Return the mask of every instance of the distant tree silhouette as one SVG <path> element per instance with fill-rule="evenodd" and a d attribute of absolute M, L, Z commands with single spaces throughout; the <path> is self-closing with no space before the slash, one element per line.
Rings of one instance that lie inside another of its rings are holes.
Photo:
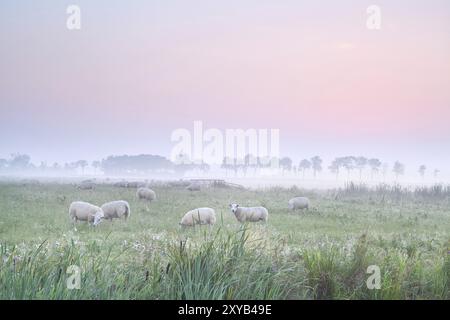
<path fill-rule="evenodd" d="M 40 169 L 38 170 L 45 171 L 46 171 L 47 167 L 47 166 L 46 162 L 42 161 L 41 162 L 38 168 Z"/>
<path fill-rule="evenodd" d="M 405 168 L 405 166 L 401 163 L 398 161 L 394 162 L 393 171 L 396 177 L 397 180 L 399 176 L 404 174 Z"/>
<path fill-rule="evenodd" d="M 424 165 L 422 165 L 420 166 L 418 171 L 422 179 L 424 179 L 426 168 L 426 166 Z"/>
<path fill-rule="evenodd" d="M 313 172 L 314 177 L 316 177 L 317 173 L 322 171 L 322 159 L 318 156 L 313 156 L 315 157 L 311 158 L 311 161 Z"/>
<path fill-rule="evenodd" d="M 329 168 L 330 172 L 336 175 L 336 179 L 340 178 L 339 177 L 340 169 L 340 158 L 335 158 L 332 162 L 328 168 Z"/>
<path fill-rule="evenodd" d="M 0 159 L 0 169 L 2 169 L 7 168 L 8 164 L 8 161 L 5 159 Z"/>
<path fill-rule="evenodd" d="M 305 159 L 301 160 L 298 167 L 302 172 L 303 178 L 305 178 L 305 172 L 311 168 L 312 164 L 308 159 Z"/>
<path fill-rule="evenodd" d="M 96 173 L 97 171 L 101 166 L 101 162 L 96 160 L 97 161 L 93 161 L 91 164 L 95 171 Z"/>
<path fill-rule="evenodd" d="M 433 173 L 435 179 L 436 178 L 437 178 L 440 172 L 440 170 L 439 169 L 435 169 Z"/>
<path fill-rule="evenodd" d="M 83 176 L 84 174 L 85 168 L 88 164 L 89 163 L 85 160 L 79 160 L 76 162 L 76 166 L 81 168 L 82 172 Z"/>
<path fill-rule="evenodd" d="M 31 157 L 30 156 L 25 154 L 15 153 L 16 154 L 11 154 L 11 158 L 8 162 L 8 167 L 14 170 L 23 170 L 28 168 L 31 166 L 31 162 L 30 164 Z"/>
<path fill-rule="evenodd" d="M 292 167 L 292 160 L 288 157 L 282 157 L 284 158 L 280 159 L 279 164 L 282 170 L 283 176 L 285 171 L 291 171 Z"/>
<path fill-rule="evenodd" d="M 351 156 L 345 156 L 347 157 L 338 158 L 340 159 L 339 161 L 342 167 L 346 169 L 347 171 L 347 177 L 350 178 L 350 173 L 351 175 L 352 170 L 354 170 L 356 166 L 355 161 L 355 157 Z"/>
<path fill-rule="evenodd" d="M 385 180 L 389 170 L 389 164 L 387 163 L 383 163 L 382 166 L 382 170 L 383 180 Z"/>
<path fill-rule="evenodd" d="M 157 172 L 173 170 L 178 171 L 182 168 L 191 168 L 192 166 L 187 163 L 174 164 L 164 157 L 157 155 L 150 155 L 142 154 L 140 155 L 135 155 L 131 156 L 127 155 L 117 156 L 109 156 L 101 161 L 101 167 L 105 174 L 111 175 L 127 173 L 142 173 Z M 186 164 L 186 166 L 181 166 L 182 164 Z"/>
<path fill-rule="evenodd" d="M 355 161 L 355 165 L 359 172 L 359 177 L 361 181 L 362 178 L 362 173 L 368 162 L 367 158 L 366 158 L 362 156 L 358 156 L 360 157 L 356 157 L 354 161 Z"/>
<path fill-rule="evenodd" d="M 371 178 L 372 180 L 375 173 L 376 175 L 379 171 L 381 164 L 382 164 L 380 160 L 376 158 L 373 158 L 368 160 L 368 164 L 371 169 Z"/>

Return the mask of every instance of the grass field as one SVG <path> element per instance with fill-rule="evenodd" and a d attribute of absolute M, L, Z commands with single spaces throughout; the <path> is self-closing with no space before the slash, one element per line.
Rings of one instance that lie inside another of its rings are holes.
<path fill-rule="evenodd" d="M 158 199 L 151 203 L 136 200 L 135 190 L 102 185 L 93 190 L 79 190 L 68 184 L 23 185 L 4 182 L 0 187 L 0 298 L 7 299 L 328 299 L 450 299 L 450 199 L 448 194 L 411 193 L 392 190 L 374 192 L 366 190 L 318 191 L 278 188 L 259 190 L 244 190 L 229 188 L 213 188 L 191 193 L 181 187 L 153 186 Z M 100 205 L 105 202 L 120 199 L 129 201 L 132 213 L 128 220 L 105 221 L 95 228 L 79 222 L 74 229 L 68 218 L 69 202 L 81 200 Z M 182 231 L 177 223 L 187 210 L 208 205 L 216 210 L 218 221 L 213 228 L 202 226 Z M 231 202 L 247 205 L 263 205 L 269 209 L 269 221 L 267 225 L 261 223 L 240 225 L 227 208 Z M 312 207 L 309 211 L 290 213 L 287 208 L 287 200 L 296 195 L 306 195 L 311 199 Z M 366 283 L 368 276 L 367 267 L 371 265 L 379 266 L 381 273 L 381 289 L 368 289 Z M 66 282 L 71 273 L 65 273 L 72 264 L 82 269 L 80 289 L 68 290 Z"/>

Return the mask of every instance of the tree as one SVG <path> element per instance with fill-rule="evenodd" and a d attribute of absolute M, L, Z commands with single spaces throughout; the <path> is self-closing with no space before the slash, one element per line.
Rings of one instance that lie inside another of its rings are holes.
<path fill-rule="evenodd" d="M 424 179 L 426 168 L 426 166 L 424 165 L 422 165 L 420 166 L 418 171 L 422 179 Z"/>
<path fill-rule="evenodd" d="M 397 180 L 399 176 L 404 174 L 405 168 L 405 166 L 401 163 L 398 161 L 394 162 L 393 171 L 396 177 Z"/>
<path fill-rule="evenodd" d="M 14 169 L 18 169 L 22 170 L 28 168 L 30 165 L 31 156 L 25 154 L 15 153 L 16 154 L 11 154 L 11 159 L 8 164 L 10 168 Z"/>
<path fill-rule="evenodd" d="M 439 169 L 435 169 L 434 172 L 434 178 L 437 178 L 439 173 L 440 173 L 440 170 Z"/>
<path fill-rule="evenodd" d="M 367 158 L 366 158 L 362 156 L 358 156 L 360 157 L 356 157 L 354 160 L 356 168 L 359 170 L 359 175 L 360 181 L 362 178 L 362 172 L 367 164 L 368 162 Z"/>
<path fill-rule="evenodd" d="M 47 167 L 47 163 L 43 161 L 42 160 L 39 166 L 39 169 L 42 171 L 46 171 Z"/>
<path fill-rule="evenodd" d="M 305 171 L 310 169 L 312 165 L 310 161 L 308 159 L 304 159 L 300 161 L 298 168 L 302 171 L 303 179 L 305 178 Z"/>
<path fill-rule="evenodd" d="M 0 159 L 0 169 L 6 168 L 8 164 L 8 161 L 5 159 Z"/>
<path fill-rule="evenodd" d="M 332 162 L 329 167 L 329 170 L 336 175 L 336 180 L 338 179 L 340 170 L 340 158 L 335 158 Z"/>
<path fill-rule="evenodd" d="M 381 165 L 382 164 L 380 160 L 376 158 L 373 158 L 368 160 L 368 164 L 371 169 L 371 179 L 373 179 L 374 174 L 378 173 Z"/>
<path fill-rule="evenodd" d="M 292 168 L 292 161 L 289 157 L 285 157 L 281 159 L 280 158 L 279 164 L 282 169 L 283 174 L 283 176 L 285 171 L 290 171 Z"/>
<path fill-rule="evenodd" d="M 387 179 L 386 178 L 386 176 L 389 170 L 389 164 L 387 163 L 383 163 L 382 166 L 382 170 L 383 180 Z"/>
<path fill-rule="evenodd" d="M 315 157 L 311 158 L 311 162 L 314 176 L 315 178 L 317 173 L 322 171 L 322 159 L 318 156 L 313 156 Z"/>
<path fill-rule="evenodd" d="M 244 159 L 244 164 L 243 168 L 245 177 L 249 168 L 254 168 L 255 171 L 258 164 L 258 160 L 255 156 L 251 154 L 247 154 Z"/>
<path fill-rule="evenodd" d="M 95 171 L 95 173 L 98 169 L 99 168 L 101 167 L 101 162 L 96 160 L 97 161 L 93 161 L 91 164 Z"/>
<path fill-rule="evenodd" d="M 340 165 L 347 170 L 347 175 L 349 179 L 351 171 L 355 168 L 355 157 L 351 156 L 345 156 L 347 157 L 338 158 L 339 160 Z"/>
<path fill-rule="evenodd" d="M 84 176 L 84 172 L 85 168 L 88 164 L 89 163 L 85 160 L 79 160 L 76 162 L 76 166 L 81 168 L 82 169 L 82 173 Z"/>

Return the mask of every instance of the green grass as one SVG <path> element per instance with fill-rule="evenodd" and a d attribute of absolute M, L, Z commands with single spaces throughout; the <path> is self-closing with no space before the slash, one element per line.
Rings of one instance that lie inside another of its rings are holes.
<path fill-rule="evenodd" d="M 9 183 L 0 183 L 0 298 L 7 299 L 450 299 L 450 202 L 447 196 L 434 197 L 425 191 L 418 194 L 391 191 L 371 192 L 364 190 L 317 192 L 278 188 L 259 190 L 243 190 L 223 188 L 206 189 L 200 192 L 189 192 L 182 188 L 154 186 L 158 199 L 150 204 L 136 199 L 134 190 L 103 185 L 94 190 L 79 190 L 68 184 L 21 185 Z M 68 218 L 68 207 L 71 201 L 81 200 L 100 205 L 105 202 L 118 199 L 128 200 L 132 212 L 129 221 L 104 222 L 95 228 L 79 222 L 74 229 Z M 265 205 L 269 210 L 268 225 L 258 223 L 240 226 L 227 207 L 232 202 L 247 205 Z M 214 207 L 219 220 L 215 226 L 181 230 L 178 223 L 185 211 L 202 206 Z M 291 197 L 302 194 L 311 198 L 312 210 L 292 213 L 287 210 L 287 202 Z M 381 271 L 381 290 L 369 290 L 366 286 L 368 265 L 378 265 Z M 71 264 L 81 267 L 81 289 L 68 290 L 66 270 Z"/>

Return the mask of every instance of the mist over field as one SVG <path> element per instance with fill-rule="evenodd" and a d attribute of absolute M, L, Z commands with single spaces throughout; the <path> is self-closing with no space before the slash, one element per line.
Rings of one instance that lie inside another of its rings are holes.
<path fill-rule="evenodd" d="M 380 1 L 373 3 L 358 0 L 332 1 L 224 0 L 122 1 L 18 1 L 5 0 L 0 5 L 0 299 L 139 299 L 166 300 L 428 299 L 450 300 L 450 2 L 442 0 Z"/>

